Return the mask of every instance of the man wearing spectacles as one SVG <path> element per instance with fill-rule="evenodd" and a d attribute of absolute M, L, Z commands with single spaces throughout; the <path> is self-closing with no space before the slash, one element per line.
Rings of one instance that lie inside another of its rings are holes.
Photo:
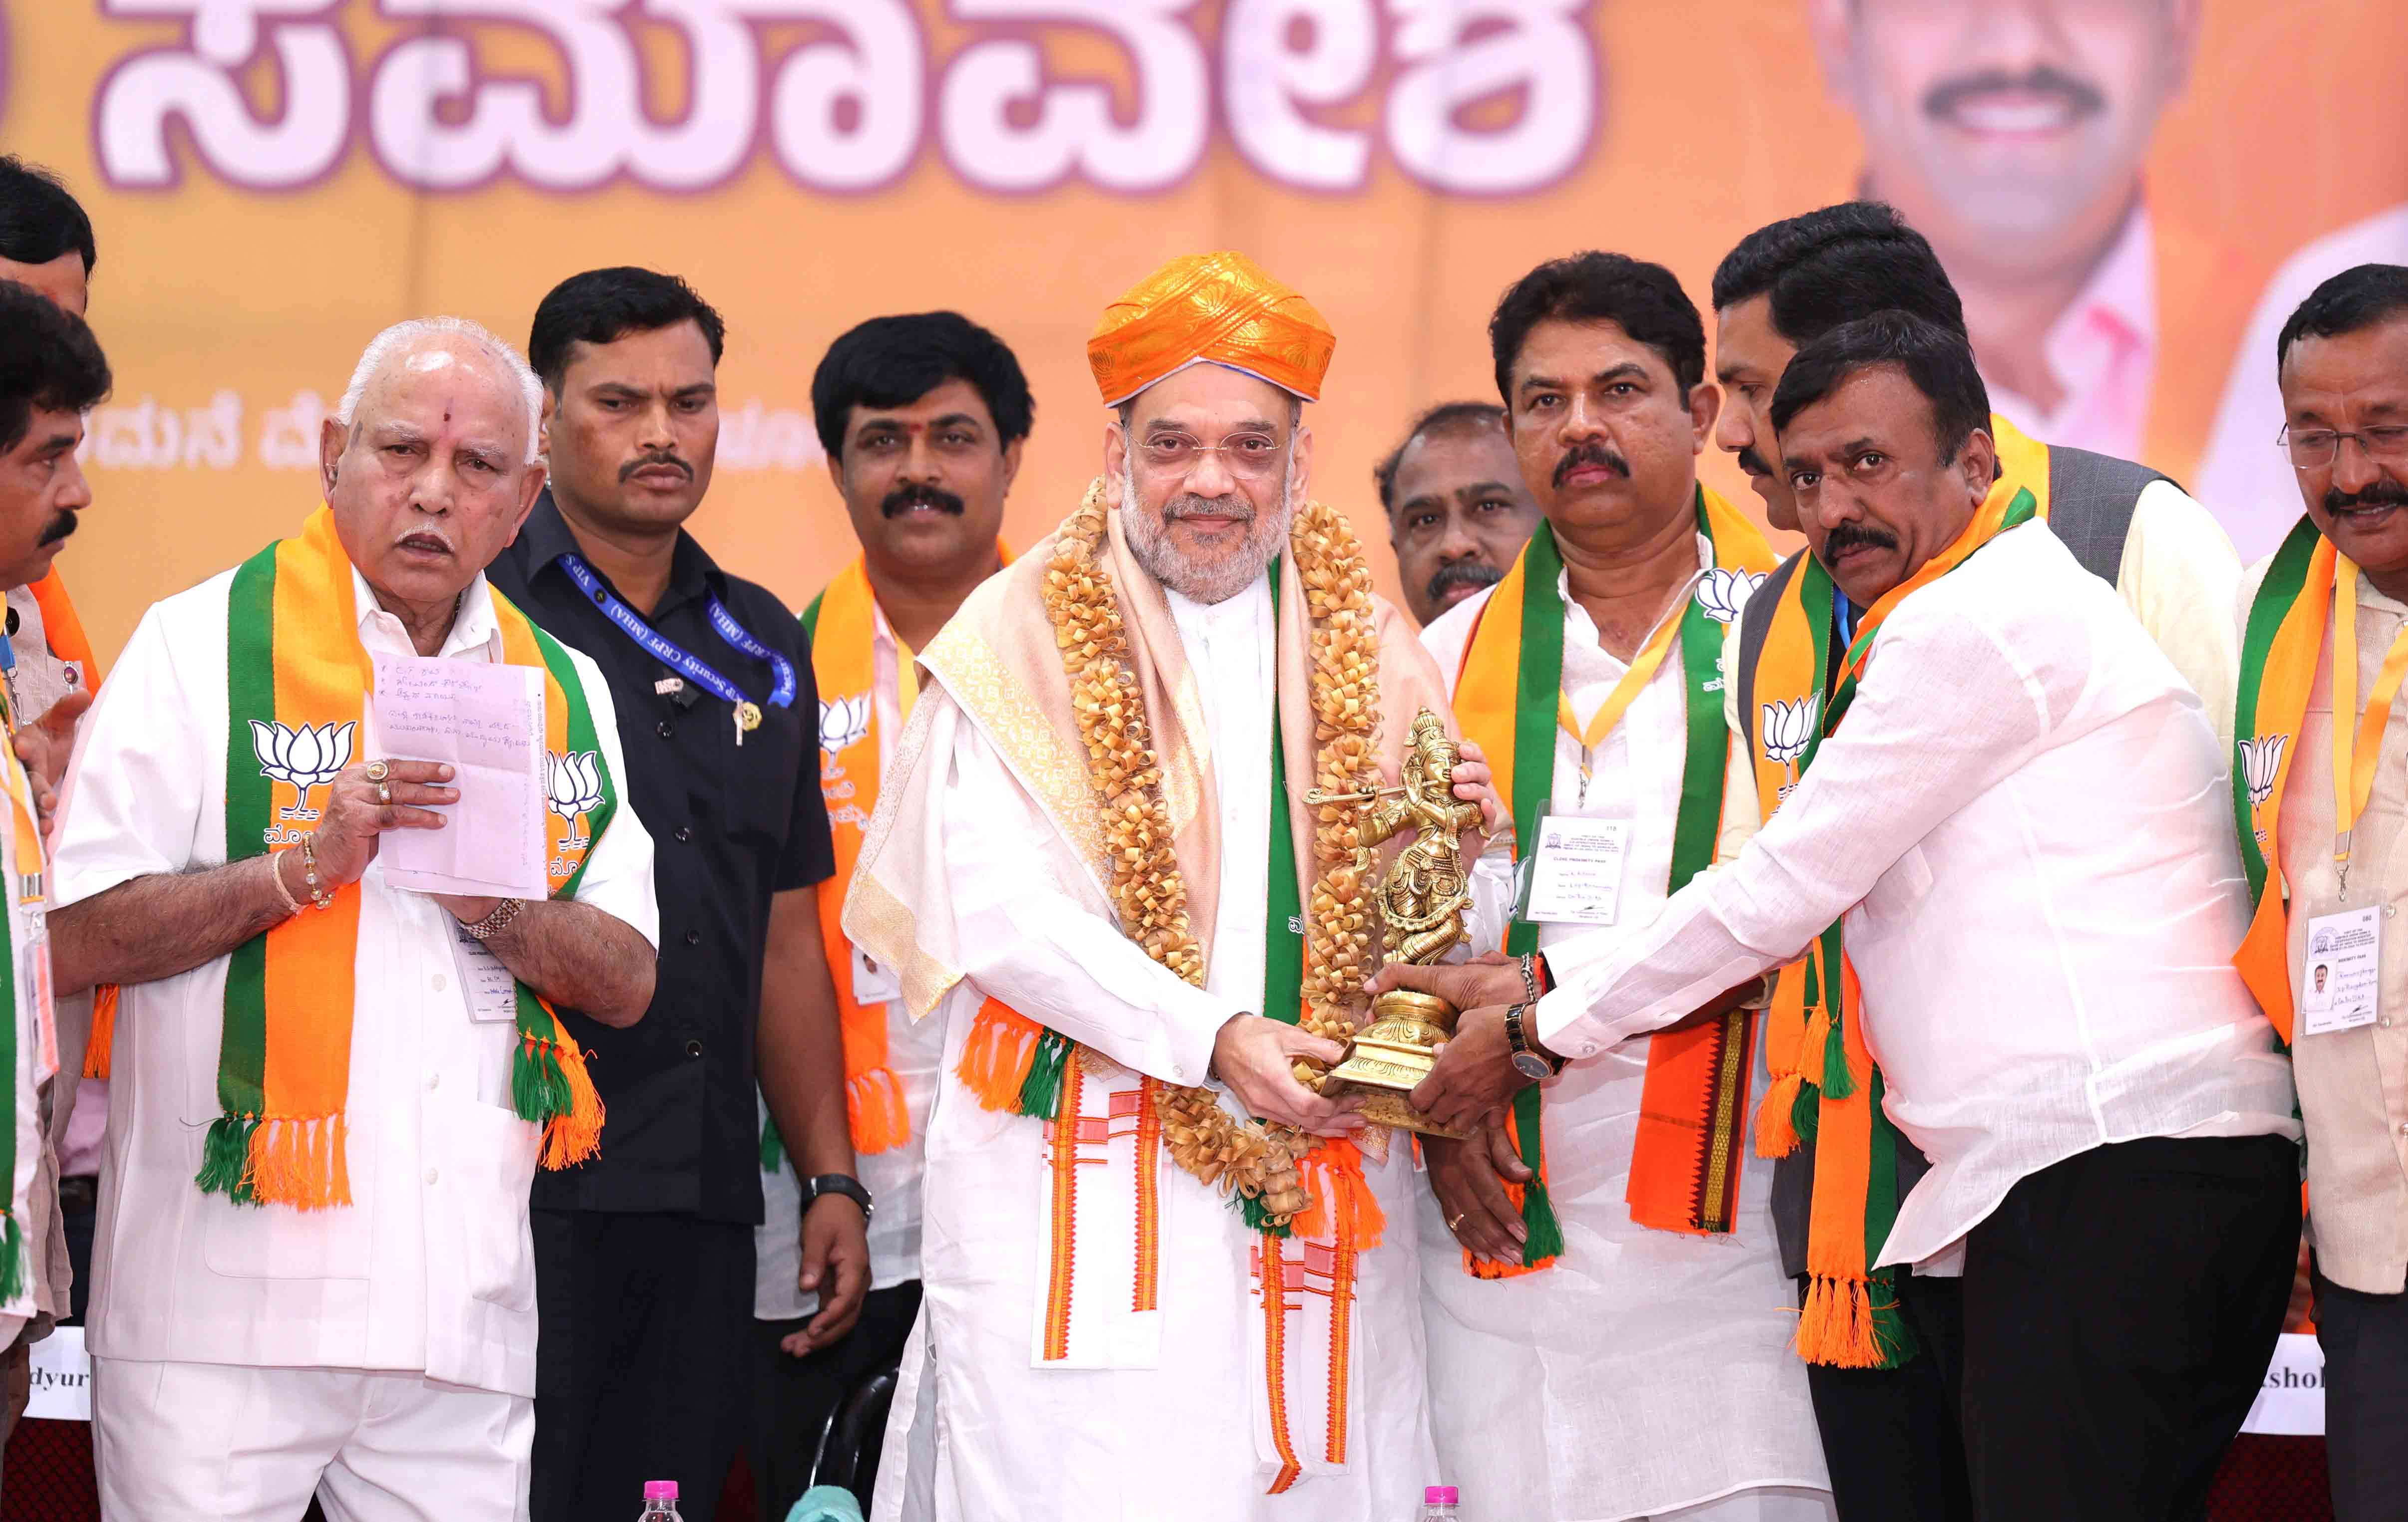
<path fill-rule="evenodd" d="M 2281 436 L 2306 511 L 2280 549 L 2251 571 L 2243 587 L 2236 825 L 2258 910 L 2237 961 L 2290 1048 L 2307 1137 L 2317 1330 L 2324 1352 L 2329 1467 L 2339 1522 L 2397 1518 L 2408 1491 L 2408 963 L 2384 950 L 2408 890 L 2408 781 L 2397 698 L 2408 659 L 2408 266 L 2365 263 L 2326 280 L 2288 317 L 2276 344 L 2286 425 Z"/>

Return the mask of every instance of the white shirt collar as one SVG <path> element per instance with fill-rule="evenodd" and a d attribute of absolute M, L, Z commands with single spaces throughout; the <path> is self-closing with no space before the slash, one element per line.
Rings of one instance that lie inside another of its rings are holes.
<path fill-rule="evenodd" d="M 1203 604 L 1167 586 L 1163 589 L 1177 624 L 1210 633 L 1266 621 L 1271 609 L 1268 576 L 1257 577 L 1240 592 L 1216 604 Z"/>
<path fill-rule="evenodd" d="M 438 656 L 445 659 L 477 654 L 490 662 L 501 660 L 498 622 L 488 581 L 481 570 L 464 591 L 456 615 Z M 399 619 L 380 606 L 374 591 L 355 565 L 351 567 L 358 631 L 365 643 L 391 645 L 396 638 L 402 649 L 415 648 Z"/>
<path fill-rule="evenodd" d="M 1584 623 L 1588 620 L 1585 611 L 1573 600 L 1569 589 L 1569 572 L 1567 568 L 1559 569 L 1557 582 L 1558 594 L 1568 611 L 1568 615 L 1576 617 Z M 1699 533 L 1695 536 L 1700 570 L 1712 570 L 1714 564 L 1713 542 L 1705 533 Z M 1587 623 L 1587 635 L 1593 643 L 1596 635 L 1593 623 Z"/>

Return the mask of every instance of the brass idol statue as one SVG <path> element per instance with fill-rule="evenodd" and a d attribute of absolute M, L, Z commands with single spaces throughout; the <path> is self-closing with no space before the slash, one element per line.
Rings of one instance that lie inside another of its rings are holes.
<path fill-rule="evenodd" d="M 1377 888 L 1385 960 L 1435 964 L 1465 938 L 1471 898 L 1459 836 L 1483 823 L 1480 805 L 1453 797 L 1453 773 L 1460 753 L 1438 717 L 1425 707 L 1413 718 L 1399 787 L 1333 795 L 1314 789 L 1304 796 L 1308 806 L 1352 804 L 1367 810 L 1356 852 L 1358 873 L 1369 878 L 1375 847 L 1403 831 L 1413 833 Z M 1406 1098 L 1434 1069 L 1436 1045 L 1451 1036 L 1459 1012 L 1443 999 L 1408 989 L 1392 989 L 1374 997 L 1370 1022 L 1354 1035 L 1344 1061 L 1328 1075 L 1324 1091 L 1335 1094 L 1357 1088 L 1370 1091 L 1362 1113 L 1370 1120 L 1444 1137 L 1463 1137 L 1415 1111 Z"/>

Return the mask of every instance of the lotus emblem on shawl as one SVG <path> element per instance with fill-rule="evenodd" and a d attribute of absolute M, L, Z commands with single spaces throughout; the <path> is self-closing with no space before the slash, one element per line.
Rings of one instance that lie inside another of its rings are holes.
<path fill-rule="evenodd" d="M 1812 740 L 1817 704 L 1812 696 L 1763 704 L 1761 745 L 1767 759 L 1784 764 L 1789 775 L 1789 783 L 1780 789 L 1779 796 L 1784 799 L 1797 784 L 1797 764 Z"/>
<path fill-rule="evenodd" d="M 1708 617 L 1720 623 L 1728 624 L 1737 619 L 1743 605 L 1767 578 L 1765 575 L 1742 569 L 1716 567 L 1704 574 L 1698 584 L 1694 599 Z"/>
<path fill-rule="evenodd" d="M 824 699 L 820 702 L 820 735 L 822 748 L 832 758 L 858 743 L 867 734 L 872 718 L 871 696 L 867 690 L 852 696 Z"/>
<path fill-rule="evenodd" d="M 315 821 L 322 812 L 308 805 L 311 789 L 331 783 L 351 761 L 356 721 L 292 728 L 281 722 L 265 723 L 251 719 L 255 754 L 264 776 L 294 786 L 297 801 L 293 807 L 279 810 L 280 819 Z"/>
<path fill-rule="evenodd" d="M 2283 752 L 2289 737 L 2287 733 L 2277 733 L 2240 742 L 2239 747 L 2248 793 L 2253 808 L 2262 806 L 2272 795 L 2279 771 Z"/>
<path fill-rule="evenodd" d="M 568 822 L 571 836 L 564 845 L 566 848 L 575 848 L 587 843 L 578 835 L 578 825 L 585 815 L 600 805 L 601 796 L 598 754 L 593 751 L 546 754 L 546 803 L 548 809 Z"/>

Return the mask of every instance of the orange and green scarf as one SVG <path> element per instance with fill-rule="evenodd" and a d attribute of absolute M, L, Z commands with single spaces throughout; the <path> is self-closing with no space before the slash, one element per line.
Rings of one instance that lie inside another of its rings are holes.
<path fill-rule="evenodd" d="M 2279 813 L 2341 582 L 2355 595 L 2356 570 L 2304 516 L 2272 560 L 2250 608 L 2243 633 L 2237 693 L 2232 798 L 2242 858 L 2254 905 L 2253 921 L 2233 960 L 2284 1044 L 2292 1041 L 2295 1014 L 2289 962 L 2289 894 L 2279 857 Z M 2394 646 L 2360 717 L 2355 696 L 2357 654 L 2335 644 L 2333 723 L 2358 723 L 2351 782 L 2359 800 L 2371 783 L 2382 735 L 2400 688 L 2408 645 Z"/>
<path fill-rule="evenodd" d="M 1757 1155 L 1784 1157 L 1811 1135 L 1816 1147 L 1807 1259 L 1809 1281 L 1796 1345 L 1811 1364 L 1892 1368 L 1914 1357 L 1914 1343 L 1899 1308 L 1893 1270 L 1871 1269 L 1898 1215 L 1897 1133 L 1882 1113 L 1883 1079 L 1864 1043 L 1858 985 L 1842 943 L 1842 922 L 1834 922 L 1810 946 L 1804 958 L 1783 970 L 1766 1026 L 1767 1060 L 1773 1082 L 1756 1118 Z M 1789 578 L 1773 608 L 1752 696 L 1759 703 L 1755 765 L 1760 808 L 1769 820 L 1848 711 L 1880 629 L 1899 603 L 1954 569 L 1999 534 L 2039 517 L 2040 501 L 2011 465 L 1958 538 L 1867 609 L 1836 670 L 1830 664 L 1835 583 L 1812 556 Z"/>
<path fill-rule="evenodd" d="M 823 941 L 838 1003 L 849 1123 L 855 1153 L 873 1154 L 901 1146 L 910 1139 L 910 1121 L 901 1083 L 890 1065 L 888 1012 L 885 1001 L 863 1001 L 854 994 L 851 944 L 840 926 L 842 905 L 880 791 L 882 758 L 875 693 L 875 599 L 863 559 L 858 557 L 810 603 L 801 617 L 820 704 L 819 741 L 827 760 L 822 767 L 822 786 L 834 845 L 834 875 L 818 886 L 816 898 Z M 916 696 L 915 656 L 897 642 L 898 715 L 907 721 Z M 782 1165 L 783 1148 L 773 1121 L 766 1121 L 761 1135 L 761 1167 L 773 1174 Z M 998 541 L 997 553 L 1006 566 L 1013 560 L 1010 548 Z"/>
<path fill-rule="evenodd" d="M 1627 1193 L 1633 1219 L 1642 1227 L 1711 1235 L 1730 1230 L 1743 1148 L 1740 1141 L 1752 1054 L 1753 1013 L 1737 1012 L 1722 1020 L 1652 1037 Z M 1517 841 L 1530 842 L 1553 786 L 1563 676 L 1565 609 L 1559 585 L 1564 564 L 1551 527 L 1542 522 L 1483 609 L 1466 648 L 1455 690 L 1455 713 L 1467 737 L 1480 745 L 1496 776 L 1508 780 Z M 1680 635 L 1686 715 L 1686 745 L 1669 886 L 1674 893 L 1711 864 L 1721 828 L 1730 747 L 1721 697 L 1722 605 L 1695 595 L 1658 635 Z M 1509 1112 L 1509 1132 L 1534 1178 L 1526 1185 L 1505 1184 L 1519 1204 L 1527 1235 L 1520 1266 L 1467 1256 L 1467 1270 L 1483 1278 L 1505 1277 L 1547 1267 L 1563 1252 L 1563 1238 L 1547 1189 L 1540 1088 L 1524 1088 Z M 1712 542 L 1714 569 L 1727 577 L 1769 573 L 1776 560 L 1761 533 L 1717 494 L 1699 486 L 1696 495 L 1696 526 Z M 1538 948 L 1538 926 L 1518 921 L 1508 929 L 1504 949 L 1520 956 Z"/>
<path fill-rule="evenodd" d="M 306 909 L 232 951 L 226 980 L 217 1090 L 222 1113 L 208 1126 L 198 1186 L 243 1203 L 287 1203 L 306 1210 L 351 1203 L 344 1135 L 363 889 L 355 882 L 338 889 L 327 910 Z M 311 803 L 351 758 L 374 670 L 358 635 L 352 567 L 337 536 L 331 512 L 322 506 L 295 537 L 270 545 L 235 571 L 228 602 L 228 727 L 224 824 L 229 862 L 297 846 L 320 810 Z M 552 897 L 571 896 L 616 806 L 616 794 L 580 682 L 566 650 L 496 591 L 491 596 L 507 662 L 545 672 L 545 747 L 558 761 L 590 761 L 600 801 L 574 818 L 547 809 L 547 867 Z M 595 1153 L 603 1115 L 579 1047 L 546 1000 L 520 984 L 511 1092 L 518 1116 L 544 1129 L 543 1166 L 557 1170 Z M 280 804 L 268 756 L 295 798 Z"/>
<path fill-rule="evenodd" d="M 36 935 L 20 944 L 19 923 L 37 923 L 44 911 L 46 874 L 43 843 L 25 771 L 11 745 L 0 745 L 0 789 L 7 792 L 10 818 L 9 855 L 2 890 L 9 896 L 6 922 L 0 922 L 0 1303 L 15 1302 L 25 1292 L 24 1201 L 16 1194 L 21 1122 L 32 1122 L 29 1138 L 38 1138 L 37 1077 L 58 1062 L 46 938 Z M 14 735 L 20 718 L 0 690 L 0 734 Z M 33 1024 L 24 1025 L 21 999 L 32 1003 Z M 22 1050 L 29 1040 L 36 1050 Z"/>

